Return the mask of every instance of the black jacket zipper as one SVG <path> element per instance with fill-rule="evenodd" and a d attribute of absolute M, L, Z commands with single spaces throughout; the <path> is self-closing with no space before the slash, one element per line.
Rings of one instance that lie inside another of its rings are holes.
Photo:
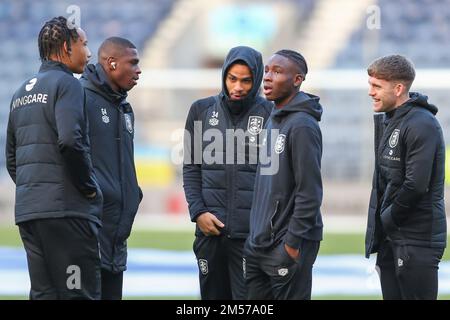
<path fill-rule="evenodd" d="M 273 221 L 278 211 L 279 200 L 277 200 L 276 203 L 274 212 L 271 217 L 270 220 L 270 226 L 271 234 L 270 234 L 272 241 L 273 241 L 275 237 Z"/>

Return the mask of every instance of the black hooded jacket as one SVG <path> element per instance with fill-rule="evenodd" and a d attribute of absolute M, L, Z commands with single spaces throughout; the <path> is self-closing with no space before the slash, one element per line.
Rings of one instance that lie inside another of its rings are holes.
<path fill-rule="evenodd" d="M 250 225 L 249 246 L 258 249 L 268 249 L 282 241 L 292 247 L 300 249 L 303 239 L 318 241 L 322 240 L 322 232 L 323 226 L 320 208 L 322 200 L 321 159 L 322 153 L 322 137 L 320 128 L 318 124 L 322 114 L 322 108 L 317 97 L 300 91 L 286 106 L 273 111 L 267 125 L 267 136 L 264 142 L 268 159 L 261 158 L 261 162 L 258 167 Z"/>
<path fill-rule="evenodd" d="M 105 72 L 100 64 L 92 65 L 87 66 L 80 81 L 84 89 L 86 97 L 85 106 L 89 121 L 89 135 L 91 143 L 92 160 L 99 184 L 104 196 L 103 217 L 103 227 L 100 232 L 100 240 L 102 267 L 113 272 L 119 272 L 126 269 L 127 248 L 126 241 L 131 231 L 132 225 L 142 197 L 142 193 L 138 185 L 134 161 L 134 116 L 132 108 L 126 100 L 127 92 L 117 92 L 112 89 L 108 82 Z"/>
<path fill-rule="evenodd" d="M 21 85 L 14 95 L 11 104 L 7 133 L 6 154 L 7 169 L 16 186 L 15 223 L 19 223 L 35 219 L 72 217 L 88 219 L 100 225 L 102 201 L 102 194 L 97 184 L 92 165 L 86 126 L 86 119 L 83 109 L 83 91 L 78 81 L 64 64 L 53 61 L 43 61 L 38 74 Z M 86 199 L 86 195 L 97 192 L 95 199 Z"/>
<path fill-rule="evenodd" d="M 241 46 L 231 49 L 225 60 L 222 71 L 222 92 L 218 95 L 196 101 L 190 108 L 186 123 L 183 174 L 185 195 L 188 203 L 191 220 L 195 222 L 199 214 L 206 212 L 212 212 L 225 226 L 221 233 L 227 237 L 243 239 L 247 237 L 249 228 L 249 214 L 252 203 L 253 191 L 257 160 L 254 156 L 257 155 L 260 142 L 261 131 L 272 110 L 272 104 L 258 95 L 263 75 L 263 66 L 261 54 L 253 49 Z M 230 101 L 225 83 L 228 69 L 239 60 L 244 62 L 251 69 L 253 84 L 250 93 L 243 99 L 239 101 Z M 226 129 L 245 132 L 247 136 L 245 142 L 237 140 L 231 143 L 235 152 L 226 152 L 226 141 L 233 141 L 226 138 Z M 222 139 L 224 143 L 219 145 L 212 153 L 217 161 L 206 161 L 202 155 L 203 151 L 208 152 L 211 143 Z M 217 133 L 220 137 L 211 139 L 207 138 L 202 141 L 202 136 L 206 133 Z M 198 227 L 195 234 L 202 235 Z M 244 163 L 238 162 L 239 159 L 245 159 Z M 234 161 L 226 161 L 230 156 Z"/>
<path fill-rule="evenodd" d="M 378 251 L 380 243 L 387 237 L 393 242 L 402 245 L 412 245 L 430 247 L 446 247 L 446 220 L 444 198 L 445 158 L 445 146 L 442 130 L 435 116 L 438 110 L 434 105 L 428 103 L 428 98 L 418 93 L 411 93 L 408 101 L 390 113 L 375 115 L 375 169 L 368 215 L 368 223 L 366 235 L 366 256 Z"/>

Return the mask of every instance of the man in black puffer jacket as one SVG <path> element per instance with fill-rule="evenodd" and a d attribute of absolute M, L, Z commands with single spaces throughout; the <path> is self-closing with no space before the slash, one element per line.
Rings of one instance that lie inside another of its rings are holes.
<path fill-rule="evenodd" d="M 191 220 L 197 224 L 194 251 L 198 261 L 201 293 L 202 299 L 244 299 L 246 295 L 242 266 L 243 258 L 242 254 L 244 243 L 249 231 L 249 214 L 252 203 L 254 182 L 261 131 L 272 109 L 272 104 L 258 95 L 263 73 L 262 55 L 250 47 L 237 47 L 230 50 L 226 58 L 222 71 L 222 92 L 218 95 L 199 100 L 191 106 L 186 123 L 185 144 L 185 162 L 183 168 L 184 189 L 189 208 Z M 216 148 L 211 149 L 208 134 L 215 137 Z M 234 139 L 234 134 L 246 137 Z M 206 158 L 210 152 L 211 159 Z M 202 141 L 203 133 L 206 141 Z"/>
<path fill-rule="evenodd" d="M 57 17 L 45 23 L 40 32 L 38 40 L 42 64 L 38 74 L 24 83 L 15 93 L 12 101 L 8 124 L 6 149 L 7 169 L 16 186 L 15 218 L 26 251 L 31 283 L 30 299 L 100 299 L 100 261 L 98 243 L 98 228 L 101 224 L 102 193 L 98 187 L 91 162 L 85 115 L 83 109 L 83 91 L 77 79 L 73 77 L 73 73 L 82 73 L 90 55 L 84 30 L 70 27 L 65 17 Z"/>
<path fill-rule="evenodd" d="M 369 81 L 369 94 L 373 99 L 373 108 L 375 112 L 385 112 L 375 115 L 375 170 L 369 210 L 366 238 L 366 256 L 376 252 L 383 295 L 383 299 L 436 299 L 438 288 L 438 266 L 446 244 L 446 220 L 444 200 L 444 182 L 445 146 L 441 128 L 435 116 L 438 108 L 428 103 L 427 97 L 417 93 L 408 93 L 415 76 L 413 64 L 403 56 L 393 55 L 377 59 L 368 67 Z"/>
<path fill-rule="evenodd" d="M 132 108 L 126 100 L 127 92 L 135 86 L 141 72 L 138 65 L 139 60 L 136 48 L 130 41 L 116 36 L 105 40 L 100 47 L 98 54 L 99 63 L 95 65 L 88 65 L 81 79 L 86 96 L 85 105 L 89 121 L 89 131 L 93 164 L 104 198 L 103 215 L 102 219 L 103 227 L 100 232 L 100 242 L 102 266 L 102 299 L 122 299 L 123 273 L 126 269 L 127 251 L 127 240 L 142 197 L 142 193 L 137 181 L 134 160 L 134 116 Z"/>

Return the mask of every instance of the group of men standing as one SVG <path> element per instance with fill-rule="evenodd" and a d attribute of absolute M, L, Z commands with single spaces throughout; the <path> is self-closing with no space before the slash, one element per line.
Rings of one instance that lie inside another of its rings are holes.
<path fill-rule="evenodd" d="M 323 228 L 320 208 L 323 195 L 321 173 L 322 137 L 319 125 L 323 111 L 318 97 L 299 90 L 308 72 L 307 63 L 300 53 L 290 50 L 278 50 L 263 67 L 261 54 L 250 47 L 235 47 L 229 52 L 222 69 L 222 90 L 219 95 L 196 101 L 191 108 L 186 122 L 185 161 L 183 168 L 184 187 L 192 221 L 197 225 L 196 237 L 193 248 L 198 261 L 201 299 L 311 299 L 312 268 L 318 254 Z M 377 59 L 368 67 L 369 83 L 369 95 L 373 100 L 375 114 L 375 169 L 369 210 L 366 240 L 366 256 L 377 252 L 377 265 L 384 299 L 436 299 L 438 291 L 438 267 L 446 245 L 446 221 L 444 199 L 445 146 L 441 128 L 435 116 L 437 108 L 428 102 L 426 96 L 409 91 L 416 74 L 413 65 L 405 56 L 391 55 Z M 208 130 L 219 130 L 226 141 L 221 148 L 214 144 L 215 162 L 205 161 L 205 154 L 211 153 L 211 147 Z M 248 132 L 245 142 L 226 132 L 240 130 Z M 261 98 L 258 93 L 262 81 L 266 99 Z M 195 157 L 196 152 L 204 157 Z M 257 163 L 250 161 L 257 158 Z"/>
<path fill-rule="evenodd" d="M 202 299 L 311 299 L 312 268 L 318 254 L 323 228 L 320 208 L 323 195 L 321 172 L 322 137 L 319 125 L 323 110 L 318 97 L 299 90 L 308 73 L 306 59 L 294 50 L 278 50 L 264 65 L 261 54 L 252 48 L 241 46 L 230 50 L 222 68 L 222 91 L 217 95 L 193 102 L 187 117 L 183 169 L 184 187 L 191 220 L 196 223 L 196 236 L 193 247 L 198 263 Z M 122 297 L 123 272 L 126 268 L 127 241 L 142 195 L 136 177 L 133 154 L 134 114 L 126 95 L 136 84 L 140 73 L 138 51 L 130 41 L 117 37 L 107 38 L 98 49 L 98 63 L 87 65 L 90 55 L 86 35 L 81 28 L 70 28 L 65 18 L 59 17 L 46 22 L 40 32 L 38 42 L 42 64 L 38 74 L 24 83 L 15 93 L 11 105 L 7 133 L 6 155 L 8 172 L 16 185 L 15 217 L 26 252 L 31 283 L 30 299 L 118 299 Z M 384 299 L 437 299 L 437 271 L 446 243 L 446 224 L 444 202 L 444 169 L 445 147 L 441 128 L 435 117 L 437 110 L 422 94 L 408 92 L 416 75 L 412 63 L 403 56 L 393 55 L 377 59 L 368 67 L 369 89 L 375 114 L 375 165 L 366 239 L 366 256 L 376 253 Z M 204 139 L 208 131 L 222 137 L 222 145 L 212 150 L 208 139 Z M 262 81 L 266 99 L 259 95 Z M 83 73 L 80 81 L 73 77 L 73 73 Z M 244 133 L 243 140 L 235 136 L 237 132 Z M 214 160 L 204 158 L 208 151 Z"/>

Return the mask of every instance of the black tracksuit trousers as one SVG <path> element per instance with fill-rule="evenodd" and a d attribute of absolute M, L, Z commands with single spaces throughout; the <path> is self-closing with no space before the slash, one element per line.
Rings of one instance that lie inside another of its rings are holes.
<path fill-rule="evenodd" d="M 397 245 L 386 239 L 381 245 L 377 255 L 377 260 L 376 264 L 379 270 L 383 299 L 388 300 L 410 300 L 414 299 L 427 300 L 433 300 L 437 299 L 438 289 L 438 266 L 444 252 L 444 248 L 435 248 L 406 245 Z"/>
<path fill-rule="evenodd" d="M 94 223 L 82 218 L 50 218 L 46 219 L 40 219 L 19 223 L 19 229 L 26 253 L 31 284 L 30 299 L 35 300 L 100 299 L 101 271 L 101 266 L 98 239 L 98 228 Z"/>
<path fill-rule="evenodd" d="M 243 251 L 245 239 L 231 239 L 224 236 L 197 236 L 193 245 L 193 249 L 197 259 L 199 270 L 199 276 L 201 296 L 202 300 L 241 300 L 246 299 L 246 292 L 245 281 L 243 275 Z"/>
<path fill-rule="evenodd" d="M 312 287 L 312 269 L 318 253 L 320 245 L 320 241 L 313 241 L 303 240 L 301 245 L 299 257 L 295 260 L 289 256 L 284 247 L 284 242 L 281 241 L 276 245 L 268 249 L 258 249 L 250 248 L 247 243 L 244 251 L 245 261 L 245 274 L 249 300 L 310 300 Z"/>

